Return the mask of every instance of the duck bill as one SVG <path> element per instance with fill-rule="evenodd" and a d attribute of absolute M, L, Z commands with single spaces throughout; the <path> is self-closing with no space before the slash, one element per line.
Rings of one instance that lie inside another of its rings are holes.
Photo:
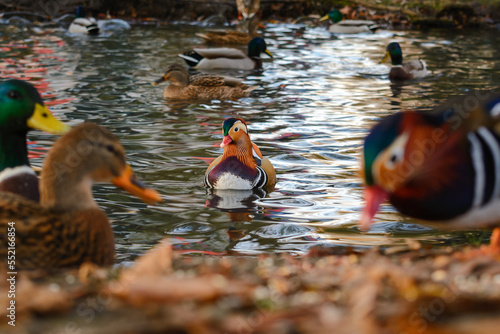
<path fill-rule="evenodd" d="M 165 75 L 163 76 L 159 79 L 152 83 L 153 86 L 155 86 L 167 80 Z"/>
<path fill-rule="evenodd" d="M 387 61 L 390 57 L 390 54 L 387 50 L 383 58 L 381 59 L 380 63 L 383 63 Z"/>
<path fill-rule="evenodd" d="M 271 52 L 267 50 L 267 47 L 266 50 L 263 52 L 266 54 L 272 58 L 273 58 L 273 56 Z"/>
<path fill-rule="evenodd" d="M 329 14 L 326 14 L 326 15 L 320 18 L 319 21 L 321 22 L 329 19 Z"/>
<path fill-rule="evenodd" d="M 221 144 L 220 145 L 221 148 L 225 148 L 224 147 L 232 142 L 232 138 L 228 135 L 227 135 L 223 137 L 223 140 Z"/>
<path fill-rule="evenodd" d="M 154 204 L 162 201 L 161 195 L 153 189 L 149 188 L 142 182 L 138 179 L 131 168 L 128 164 L 122 174 L 112 179 L 113 184 L 122 189 L 139 198 L 145 202 L 149 204 Z"/>
<path fill-rule="evenodd" d="M 366 203 L 360 220 L 361 228 L 362 230 L 367 231 L 372 223 L 373 219 L 375 215 L 378 211 L 381 204 L 383 202 L 388 198 L 388 193 L 379 186 L 366 186 L 364 193 L 365 201 Z"/>
<path fill-rule="evenodd" d="M 72 128 L 68 125 L 63 123 L 54 117 L 46 106 L 36 103 L 34 112 L 32 116 L 28 119 L 27 124 L 29 128 L 42 130 L 51 133 L 61 135 L 68 132 Z"/>

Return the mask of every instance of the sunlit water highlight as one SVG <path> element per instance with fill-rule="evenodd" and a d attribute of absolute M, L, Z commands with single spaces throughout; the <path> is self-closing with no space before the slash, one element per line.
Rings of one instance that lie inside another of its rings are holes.
<path fill-rule="evenodd" d="M 377 216 L 377 222 L 368 233 L 362 233 L 356 225 L 362 208 L 362 185 L 359 176 L 359 153 L 363 138 L 380 117 L 409 108 L 427 109 L 455 94 L 498 86 L 500 39 L 497 34 L 481 31 L 471 33 L 435 31 L 425 33 L 384 31 L 350 36 L 332 36 L 322 27 L 312 28 L 299 25 L 269 24 L 264 35 L 274 59 L 265 59 L 263 71 L 225 71 L 217 72 L 242 78 L 246 83 L 260 87 L 249 97 L 236 101 L 218 101 L 189 103 L 165 101 L 162 97 L 163 86 L 151 86 L 169 64 L 182 62 L 176 54 L 203 43 L 194 33 L 204 28 L 186 24 L 161 27 L 134 27 L 130 30 L 96 37 L 67 35 L 63 30 L 44 30 L 37 32 L 4 26 L 0 27 L 2 60 L 0 70 L 2 77 L 18 77 L 28 79 L 43 91 L 53 113 L 73 125 L 83 120 L 96 122 L 109 128 L 119 136 L 127 152 L 128 160 L 140 178 L 160 191 L 166 200 L 158 206 L 148 206 L 111 185 L 95 186 L 95 197 L 112 221 L 117 243 L 117 262 L 130 261 L 164 237 L 170 238 L 175 248 L 187 254 L 203 253 L 208 254 L 279 252 L 304 252 L 313 245 L 323 243 L 361 247 L 404 244 L 406 237 L 432 244 L 459 244 L 469 241 L 462 233 L 441 232 L 416 225 L 386 204 Z M 248 122 L 252 139 L 271 160 L 278 172 L 278 183 L 275 191 L 267 195 L 248 193 L 228 193 L 207 194 L 202 183 L 208 160 L 220 154 L 221 122 L 228 116 L 241 117 Z M 400 43 L 407 58 L 424 58 L 433 74 L 425 80 L 409 82 L 401 86 L 392 85 L 387 78 L 388 66 L 379 63 L 387 44 L 394 39 Z M 44 152 L 56 138 L 50 135 L 34 131 L 29 137 L 37 143 L 33 148 L 33 166 L 41 166 Z"/>

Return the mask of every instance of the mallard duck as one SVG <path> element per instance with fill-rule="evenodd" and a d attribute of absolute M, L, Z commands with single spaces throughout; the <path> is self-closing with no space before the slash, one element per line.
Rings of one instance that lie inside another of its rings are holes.
<path fill-rule="evenodd" d="M 333 24 L 329 26 L 329 31 L 333 33 L 350 34 L 354 34 L 364 32 L 374 32 L 380 28 L 374 21 L 366 20 L 343 20 L 343 16 L 341 12 L 337 9 L 333 9 L 330 13 L 320 18 L 320 21 L 330 20 Z"/>
<path fill-rule="evenodd" d="M 389 73 L 389 79 L 395 81 L 409 80 L 411 79 L 424 77 L 428 75 L 427 66 L 425 61 L 421 59 L 417 60 L 412 60 L 408 62 L 403 63 L 403 59 L 402 52 L 400 45 L 396 42 L 392 42 L 387 46 L 385 55 L 381 61 L 384 62 L 390 57 L 392 63 L 392 67 Z"/>
<path fill-rule="evenodd" d="M 254 16 L 246 23 L 240 26 L 239 30 L 209 30 L 205 32 L 201 33 L 194 34 L 204 39 L 208 43 L 224 45 L 248 45 L 253 38 L 257 37 L 257 29 L 259 25 L 259 20 L 258 16 Z"/>
<path fill-rule="evenodd" d="M 85 16 L 85 12 L 83 6 L 78 6 L 77 9 L 75 19 L 70 25 L 67 32 L 74 34 L 82 34 L 97 35 L 99 32 L 99 28 L 96 21 L 93 17 L 87 18 Z"/>
<path fill-rule="evenodd" d="M 207 75 L 200 75 L 190 76 L 188 71 L 184 66 L 177 64 L 172 64 L 167 69 L 164 75 L 152 84 L 155 85 L 168 80 L 172 83 L 164 89 L 164 97 L 169 99 L 190 100 L 209 100 L 216 99 L 220 100 L 241 98 L 249 95 L 251 91 L 258 87 L 245 85 L 240 79 L 230 77 Z"/>
<path fill-rule="evenodd" d="M 206 187 L 210 188 L 219 189 L 247 190 L 260 188 L 271 191 L 276 183 L 276 173 L 269 159 L 263 157 L 258 147 L 250 139 L 245 121 L 239 118 L 228 118 L 222 123 L 223 136 L 223 140 L 220 146 L 224 149 L 223 154 L 213 161 L 209 166 L 206 172 L 204 182 Z"/>
<path fill-rule="evenodd" d="M 500 95 L 496 93 L 477 91 L 469 95 L 453 99 L 439 107 L 432 114 L 413 111 L 398 112 L 387 117 L 374 127 L 364 141 L 363 156 L 363 169 L 366 205 L 361 220 L 363 226 L 368 228 L 380 204 L 387 198 L 397 210 L 424 223 L 435 227 L 456 229 L 496 227 L 491 246 L 500 252 L 500 169 Z"/>
<path fill-rule="evenodd" d="M 260 57 L 261 53 L 265 53 L 271 57 L 273 57 L 271 53 L 267 50 L 267 45 L 263 38 L 257 37 L 252 39 L 248 45 L 248 55 L 246 55 L 240 50 L 232 48 L 215 48 L 203 49 L 197 48 L 191 51 L 190 51 L 178 56 L 184 59 L 189 66 L 197 69 L 201 69 L 205 70 L 210 69 L 228 69 L 249 70 L 262 68 L 262 61 Z"/>
<path fill-rule="evenodd" d="M 149 203 L 160 202 L 161 198 L 157 192 L 147 187 L 136 178 L 126 161 L 124 149 L 116 137 L 109 130 L 92 123 L 81 123 L 56 141 L 45 160 L 42 171 L 40 185 L 40 204 L 10 193 L 0 193 L 0 257 L 7 260 L 7 228 L 12 225 L 15 227 L 15 269 L 47 269 L 76 266 L 88 261 L 103 266 L 112 265 L 114 256 L 114 243 L 113 232 L 105 213 L 100 210 L 92 195 L 92 183 L 97 182 L 110 182 Z"/>
<path fill-rule="evenodd" d="M 13 79 L 4 81 L 0 85 L 0 191 L 6 191 L 16 193 L 35 201 L 39 201 L 38 179 L 34 171 L 30 168 L 27 155 L 26 136 L 27 132 L 32 129 L 38 129 L 57 134 L 62 134 L 70 130 L 69 126 L 62 123 L 53 116 L 45 105 L 36 88 L 26 81 Z"/>

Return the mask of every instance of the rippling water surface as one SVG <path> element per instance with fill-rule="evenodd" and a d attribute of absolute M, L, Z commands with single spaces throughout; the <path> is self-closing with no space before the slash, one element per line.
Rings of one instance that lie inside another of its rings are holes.
<path fill-rule="evenodd" d="M 163 238 L 168 237 L 177 249 L 186 253 L 224 254 L 230 252 L 253 254 L 264 252 L 304 252 L 313 245 L 324 243 L 362 247 L 377 245 L 404 244 L 406 237 L 432 244 L 459 244 L 469 241 L 468 234 L 437 231 L 414 224 L 387 204 L 377 216 L 377 222 L 368 233 L 362 233 L 356 225 L 362 208 L 362 184 L 358 176 L 359 154 L 362 140 L 372 125 L 385 115 L 409 108 L 427 109 L 453 95 L 471 90 L 497 87 L 500 79 L 500 38 L 497 34 L 481 31 L 468 33 L 458 31 L 402 32 L 385 31 L 349 36 L 333 36 L 322 28 L 312 28 L 299 25 L 269 24 L 264 35 L 274 59 L 264 59 L 264 70 L 218 72 L 243 78 L 246 83 L 260 87 L 249 97 L 240 100 L 185 103 L 165 101 L 162 96 L 163 86 L 152 87 L 151 83 L 162 75 L 168 64 L 182 63 L 177 54 L 203 42 L 193 34 L 204 29 L 199 26 L 179 24 L 160 27 L 134 27 L 129 31 L 96 37 L 67 35 L 63 30 L 36 31 L 0 26 L 2 60 L 0 67 L 2 77 L 22 77 L 31 81 L 43 92 L 54 114 L 73 125 L 83 120 L 96 122 L 109 128 L 118 135 L 127 151 L 128 160 L 140 178 L 160 191 L 166 201 L 157 206 L 149 206 L 111 185 L 97 185 L 94 190 L 95 197 L 112 221 L 117 243 L 117 262 L 130 261 Z M 275 191 L 269 194 L 228 192 L 207 195 L 202 183 L 208 160 L 220 154 L 221 122 L 230 115 L 240 117 L 248 121 L 251 138 L 271 160 L 278 173 L 278 183 Z M 388 66 L 379 64 L 388 43 L 395 40 L 400 43 L 406 58 L 425 58 L 433 76 L 396 87 L 387 80 Z M 31 133 L 34 166 L 41 166 L 45 151 L 56 137 L 36 131 Z"/>

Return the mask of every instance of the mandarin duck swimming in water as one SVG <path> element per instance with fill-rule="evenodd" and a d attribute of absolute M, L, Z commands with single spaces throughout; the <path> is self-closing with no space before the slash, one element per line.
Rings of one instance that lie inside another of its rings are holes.
<path fill-rule="evenodd" d="M 29 166 L 26 138 L 28 130 L 38 129 L 57 134 L 62 134 L 70 130 L 69 126 L 62 123 L 53 116 L 45 105 L 38 91 L 30 83 L 20 80 L 12 79 L 4 81 L 0 84 L 0 191 L 16 193 L 34 201 L 39 201 L 38 179 L 35 173 Z"/>
<path fill-rule="evenodd" d="M 206 172 L 204 182 L 208 188 L 219 189 L 247 190 L 260 188 L 271 191 L 276 183 L 276 173 L 269 159 L 263 157 L 258 147 L 250 139 L 246 123 L 241 118 L 228 118 L 222 123 L 223 136 L 223 140 L 220 146 L 224 149 L 223 154 L 211 163 Z"/>
<path fill-rule="evenodd" d="M 400 212 L 416 219 L 422 223 L 445 229 L 489 228 L 496 227 L 491 240 L 490 249 L 500 253 L 500 178 L 500 95 L 489 92 L 476 92 L 448 101 L 431 113 L 411 111 L 400 112 L 387 117 L 374 127 L 365 139 L 363 151 L 363 168 L 366 205 L 360 222 L 365 228 L 369 226 L 381 203 L 386 199 Z"/>
<path fill-rule="evenodd" d="M 214 69 L 226 69 L 247 70 L 258 69 L 262 68 L 262 60 L 259 56 L 263 53 L 265 53 L 271 57 L 273 57 L 272 53 L 267 50 L 267 45 L 263 38 L 259 37 L 255 37 L 248 43 L 248 54 L 245 54 L 242 50 L 231 48 L 210 48 L 206 49 L 196 48 L 181 55 L 179 57 L 183 58 L 190 67 L 203 70 Z"/>
<path fill-rule="evenodd" d="M 320 18 L 320 22 L 323 21 L 329 20 L 333 23 L 328 30 L 333 33 L 350 34 L 354 34 L 364 32 L 374 32 L 380 28 L 374 21 L 366 20 L 343 20 L 343 15 L 338 9 L 334 9 L 324 16 Z"/>
<path fill-rule="evenodd" d="M 257 87 L 245 85 L 240 79 L 230 77 L 209 75 L 202 74 L 200 75 L 190 76 L 188 71 L 184 66 L 176 64 L 172 64 L 167 69 L 165 74 L 152 85 L 156 85 L 167 80 L 171 82 L 164 90 L 164 97 L 168 99 L 185 100 L 209 100 L 216 99 L 220 100 L 235 99 L 248 96 L 252 90 L 256 89 Z"/>
<path fill-rule="evenodd" d="M 84 123 L 75 127 L 55 142 L 44 162 L 40 182 L 40 204 L 11 193 L 0 193 L 0 259 L 7 259 L 7 251 L 8 245 L 7 230 L 12 224 L 15 228 L 16 269 L 48 269 L 77 266 L 85 262 L 90 262 L 103 266 L 112 265 L 114 257 L 114 241 L 113 232 L 107 217 L 94 200 L 91 187 L 94 182 L 110 182 L 149 203 L 160 202 L 161 198 L 157 192 L 147 187 L 136 178 L 126 161 L 124 149 L 116 137 L 109 130 L 92 123 Z"/>
<path fill-rule="evenodd" d="M 392 65 L 391 69 L 389 73 L 389 79 L 393 81 L 399 81 L 408 80 L 416 78 L 421 78 L 426 76 L 429 74 L 426 67 L 427 65 L 425 61 L 421 59 L 417 60 L 413 60 L 403 63 L 403 59 L 402 52 L 400 45 L 396 42 L 392 42 L 387 46 L 385 55 L 381 61 L 381 62 L 385 62 L 390 57 Z"/>

